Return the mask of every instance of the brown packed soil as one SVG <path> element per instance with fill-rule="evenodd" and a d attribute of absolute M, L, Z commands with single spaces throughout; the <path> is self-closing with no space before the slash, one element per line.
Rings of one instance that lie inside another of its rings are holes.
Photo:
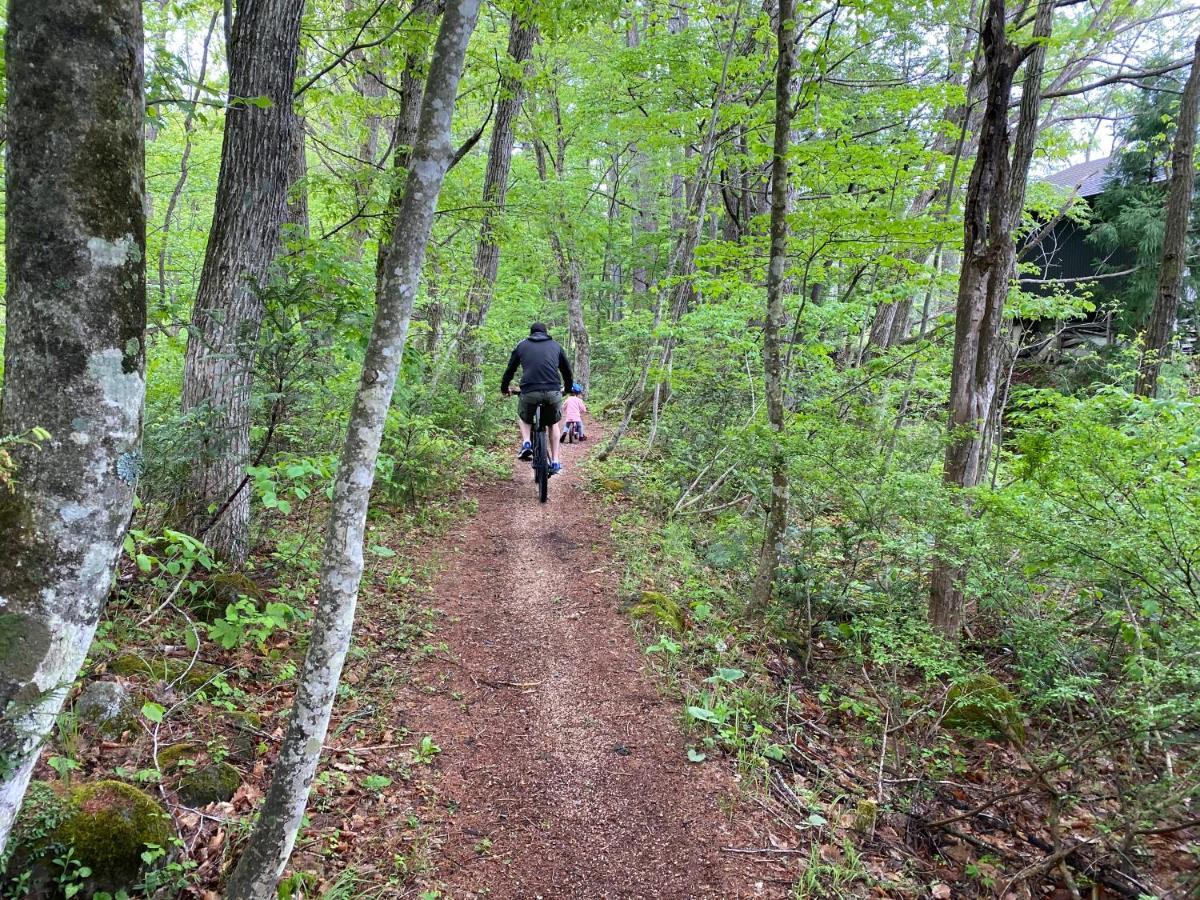
<path fill-rule="evenodd" d="M 617 599 L 618 572 L 601 509 L 586 495 L 578 466 L 590 443 L 563 447 L 567 474 L 552 479 L 550 503 L 538 504 L 527 464 L 514 464 L 513 478 L 478 489 L 478 513 L 452 533 L 443 571 L 433 584 L 433 601 L 443 615 L 435 640 L 447 642 L 449 660 L 441 653 L 418 668 L 414 686 L 396 710 L 396 722 L 432 736 L 442 749 L 426 779 L 443 815 L 433 853 L 433 877 L 453 898 L 589 898 L 612 897 L 701 898 L 777 897 L 786 895 L 787 858 L 770 853 L 735 853 L 727 848 L 759 849 L 771 846 L 753 807 L 740 797 L 727 760 L 690 764 L 680 726 L 680 706 L 660 696 Z"/>

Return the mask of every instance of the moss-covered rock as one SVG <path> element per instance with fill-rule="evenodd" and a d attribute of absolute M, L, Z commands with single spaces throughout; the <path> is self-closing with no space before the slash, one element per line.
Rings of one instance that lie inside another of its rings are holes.
<path fill-rule="evenodd" d="M 661 592 L 650 590 L 643 590 L 639 600 L 632 606 L 630 611 L 634 618 L 654 618 L 662 627 L 675 632 L 685 631 L 688 626 L 688 615 L 684 607 L 675 600 Z"/>
<path fill-rule="evenodd" d="M 197 742 L 182 742 L 163 747 L 158 752 L 157 760 L 159 769 L 165 773 L 171 772 L 179 766 L 183 760 L 194 760 L 206 751 L 205 745 Z"/>
<path fill-rule="evenodd" d="M 107 662 L 108 672 L 128 677 L 139 677 L 167 683 L 182 678 L 181 684 L 192 690 L 197 690 L 204 686 L 221 671 L 218 667 L 197 661 L 192 665 L 190 659 L 167 658 L 148 660 L 136 654 L 128 653 L 117 656 Z"/>
<path fill-rule="evenodd" d="M 241 776 L 237 769 L 229 763 L 221 761 L 211 763 L 186 771 L 179 780 L 178 791 L 181 800 L 189 806 L 199 807 L 218 802 L 224 802 L 232 799 L 242 781 Z"/>
<path fill-rule="evenodd" d="M 143 866 L 142 854 L 149 845 L 167 847 L 173 835 L 170 819 L 158 802 L 141 790 L 119 781 L 100 781 L 81 786 L 71 794 L 69 814 L 56 830 L 57 841 L 74 850 L 75 858 L 91 869 L 94 888 L 113 891 L 133 886 Z"/>
<path fill-rule="evenodd" d="M 69 815 L 70 807 L 67 798 L 48 782 L 35 780 L 30 783 L 11 832 L 4 857 L 0 859 L 0 896 L 45 896 L 51 889 L 55 874 L 54 859 L 61 855 L 62 847 L 58 839 L 58 829 Z"/>
<path fill-rule="evenodd" d="M 75 710 L 80 720 L 95 727 L 104 738 L 116 738 L 137 724 L 137 705 L 133 696 L 127 688 L 118 682 L 101 680 L 88 684 L 75 704 Z"/>
<path fill-rule="evenodd" d="M 616 479 L 603 479 L 600 483 L 605 490 L 611 493 L 620 493 L 624 491 L 626 486 L 624 481 Z"/>
<path fill-rule="evenodd" d="M 1025 728 L 1018 703 L 1014 695 L 991 675 L 980 673 L 957 682 L 951 687 L 947 697 L 948 709 L 943 719 L 944 725 L 970 734 L 988 736 L 1000 736 L 1023 742 L 1025 738 Z"/>

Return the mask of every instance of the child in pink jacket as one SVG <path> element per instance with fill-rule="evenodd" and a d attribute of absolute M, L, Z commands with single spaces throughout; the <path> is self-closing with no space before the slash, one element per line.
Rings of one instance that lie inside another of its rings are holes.
<path fill-rule="evenodd" d="M 564 401 L 562 406 L 563 438 L 567 436 L 568 432 L 574 430 L 579 440 L 587 440 L 584 430 L 583 415 L 588 411 L 582 397 L 582 387 L 576 382 L 571 388 L 570 394 Z"/>

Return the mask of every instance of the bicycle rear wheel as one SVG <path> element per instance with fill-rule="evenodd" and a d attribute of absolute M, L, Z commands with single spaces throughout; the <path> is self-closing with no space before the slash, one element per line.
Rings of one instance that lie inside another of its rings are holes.
<path fill-rule="evenodd" d="M 550 461 L 548 455 L 547 438 L 545 430 L 541 427 L 541 411 L 539 407 L 535 412 L 533 425 L 534 449 L 534 461 L 533 465 L 535 480 L 537 485 L 539 501 L 544 504 L 548 499 L 548 489 Z"/>

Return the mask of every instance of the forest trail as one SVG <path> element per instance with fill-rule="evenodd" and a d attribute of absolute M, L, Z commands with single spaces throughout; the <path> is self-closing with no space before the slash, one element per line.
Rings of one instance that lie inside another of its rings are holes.
<path fill-rule="evenodd" d="M 770 846 L 765 833 L 750 826 L 755 812 L 740 801 L 726 763 L 689 764 L 678 720 L 679 706 L 659 695 L 626 619 L 618 609 L 617 569 L 601 512 L 583 490 L 582 458 L 600 439 L 597 431 L 589 443 L 564 446 L 565 475 L 552 479 L 550 503 L 538 505 L 526 463 L 514 464 L 513 477 L 478 489 L 478 513 L 450 534 L 446 567 L 433 584 L 433 601 L 442 615 L 436 638 L 447 643 L 451 667 L 441 655 L 416 671 L 416 681 L 427 685 L 400 714 L 409 725 L 433 736 L 443 750 L 436 760 L 436 805 L 448 810 L 433 857 L 433 874 L 453 898 L 591 898 L 608 897 L 727 898 L 784 896 L 786 875 L 779 857 L 730 853 L 721 848 Z"/>

